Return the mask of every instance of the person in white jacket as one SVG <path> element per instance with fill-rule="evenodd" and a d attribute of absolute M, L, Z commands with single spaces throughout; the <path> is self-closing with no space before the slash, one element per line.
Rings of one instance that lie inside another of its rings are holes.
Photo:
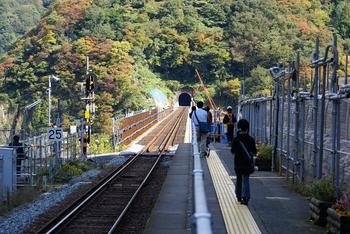
<path fill-rule="evenodd" d="M 196 128 L 197 138 L 197 142 L 199 143 L 199 147 L 201 156 L 206 156 L 207 152 L 206 151 L 206 142 L 208 134 L 208 132 L 204 132 L 200 131 L 199 124 L 199 122 L 206 123 L 208 124 L 208 113 L 207 111 L 203 109 L 204 104 L 202 101 L 198 101 L 200 102 L 197 102 L 197 110 L 192 112 L 192 118 L 191 118 Z"/>

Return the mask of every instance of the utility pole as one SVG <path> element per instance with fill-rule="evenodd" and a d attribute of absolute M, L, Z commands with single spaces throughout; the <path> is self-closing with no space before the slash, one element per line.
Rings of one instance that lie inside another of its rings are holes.
<path fill-rule="evenodd" d="M 115 129 L 115 119 L 116 118 L 112 117 L 112 135 L 113 133 L 112 137 L 112 141 L 113 151 L 114 153 L 116 148 L 116 144 Z"/>
<path fill-rule="evenodd" d="M 48 124 L 50 128 L 51 126 L 51 78 L 52 78 L 57 81 L 60 81 L 60 78 L 53 75 L 49 75 L 48 78 L 49 78 L 48 81 Z"/>
<path fill-rule="evenodd" d="M 51 127 L 51 75 L 49 75 L 48 91 L 48 126 Z"/>
<path fill-rule="evenodd" d="M 344 84 L 347 84 L 348 82 L 348 54 L 346 54 L 345 70 L 345 79 Z"/>
<path fill-rule="evenodd" d="M 61 154 L 61 142 L 55 142 L 55 156 L 56 160 L 55 165 L 58 165 Z M 60 99 L 58 99 L 57 108 L 57 115 L 56 122 L 55 124 L 57 128 L 61 127 L 61 116 L 60 103 Z"/>

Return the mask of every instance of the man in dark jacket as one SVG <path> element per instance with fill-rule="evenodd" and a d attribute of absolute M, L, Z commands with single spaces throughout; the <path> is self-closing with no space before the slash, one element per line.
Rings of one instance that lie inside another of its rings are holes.
<path fill-rule="evenodd" d="M 22 161 L 26 159 L 25 153 L 24 150 L 24 144 L 19 142 L 20 137 L 17 135 L 16 134 L 13 138 L 13 141 L 8 145 L 11 147 L 15 148 L 16 150 L 16 170 L 17 174 L 20 174 L 21 170 L 21 167 Z"/>
<path fill-rule="evenodd" d="M 238 127 L 237 137 L 233 140 L 232 145 L 231 151 L 234 155 L 234 166 L 237 179 L 236 180 L 236 189 L 235 191 L 238 202 L 239 201 L 243 204 L 247 205 L 250 198 L 249 176 L 254 170 L 253 156 L 257 153 L 254 137 L 253 139 L 248 133 L 249 129 L 249 122 L 245 119 L 241 119 L 238 123 L 237 127 Z M 242 181 L 243 183 L 243 195 L 242 192 Z"/>
<path fill-rule="evenodd" d="M 234 132 L 234 125 L 237 121 L 233 113 L 232 112 L 232 108 L 233 107 L 229 106 L 227 108 L 227 113 L 224 117 L 223 122 L 225 124 L 227 124 L 227 134 L 226 132 L 228 143 L 231 144 L 233 138 Z"/>
<path fill-rule="evenodd" d="M 207 105 L 204 109 L 207 111 L 208 115 L 208 122 L 209 126 L 212 126 L 213 122 L 212 112 L 211 114 L 210 109 L 210 107 L 208 106 Z M 210 132 L 209 132 L 206 143 L 207 153 L 207 157 L 209 156 L 210 152 L 209 146 L 211 139 L 212 136 L 211 136 Z"/>

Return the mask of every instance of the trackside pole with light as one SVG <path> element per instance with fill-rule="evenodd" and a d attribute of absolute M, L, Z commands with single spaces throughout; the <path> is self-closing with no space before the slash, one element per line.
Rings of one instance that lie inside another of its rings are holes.
<path fill-rule="evenodd" d="M 51 86 L 52 88 L 51 83 L 51 78 L 52 78 L 56 81 L 60 81 L 60 78 L 56 76 L 52 75 L 49 75 L 48 78 L 49 78 L 48 81 L 48 126 L 51 127 Z"/>
<path fill-rule="evenodd" d="M 82 124 L 81 140 L 82 148 L 82 153 L 84 158 L 87 158 L 88 152 L 88 147 L 90 143 L 91 139 L 91 129 L 95 116 L 95 96 L 94 91 L 96 87 L 96 76 L 89 67 L 89 61 L 87 58 L 87 71 L 85 77 L 85 97 L 81 99 L 85 100 L 84 115 L 84 120 Z"/>

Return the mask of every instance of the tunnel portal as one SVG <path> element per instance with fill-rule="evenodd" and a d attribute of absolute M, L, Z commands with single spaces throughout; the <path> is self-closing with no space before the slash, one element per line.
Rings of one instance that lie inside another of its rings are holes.
<path fill-rule="evenodd" d="M 191 101 L 192 99 L 190 94 L 186 93 L 181 93 L 179 96 L 179 106 L 191 106 Z"/>

